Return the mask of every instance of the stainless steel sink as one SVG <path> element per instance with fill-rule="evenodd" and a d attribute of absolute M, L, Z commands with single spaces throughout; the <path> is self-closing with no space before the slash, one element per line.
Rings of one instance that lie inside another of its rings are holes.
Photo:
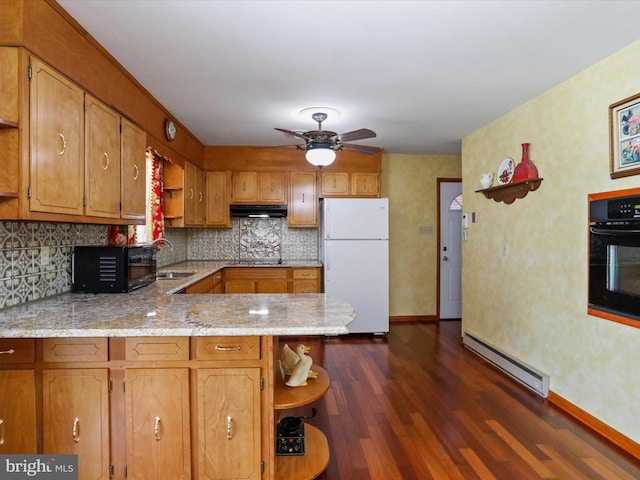
<path fill-rule="evenodd" d="M 188 276 L 194 275 L 195 272 L 180 272 L 167 271 L 163 272 L 159 272 L 156 277 L 158 279 L 176 279 L 190 277 Z"/>

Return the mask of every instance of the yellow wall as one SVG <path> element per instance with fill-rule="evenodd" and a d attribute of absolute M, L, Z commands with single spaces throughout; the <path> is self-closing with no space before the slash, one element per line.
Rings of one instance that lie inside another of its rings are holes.
<path fill-rule="evenodd" d="M 468 242 L 463 245 L 463 330 L 469 331 L 550 375 L 553 391 L 635 441 L 640 443 L 640 422 L 638 416 L 640 348 L 640 329 L 627 326 L 587 315 L 587 194 L 640 186 L 640 175 L 611 181 L 609 174 L 608 106 L 640 91 L 640 42 L 637 42 L 464 138 L 462 148 L 464 211 L 476 212 L 477 222 L 470 225 Z M 494 202 L 477 193 L 480 172 L 496 171 L 503 157 L 510 156 L 519 161 L 523 142 L 531 142 L 531 157 L 544 181 L 538 190 L 510 205 Z M 501 254 L 505 243 L 509 249 L 507 257 Z"/>
<path fill-rule="evenodd" d="M 437 178 L 461 178 L 461 160 L 458 156 L 382 154 L 382 197 L 389 197 L 390 211 L 390 316 L 436 316 L 437 267 L 438 263 L 437 240 L 438 227 L 437 222 Z M 431 227 L 431 234 L 420 234 L 420 226 Z"/>

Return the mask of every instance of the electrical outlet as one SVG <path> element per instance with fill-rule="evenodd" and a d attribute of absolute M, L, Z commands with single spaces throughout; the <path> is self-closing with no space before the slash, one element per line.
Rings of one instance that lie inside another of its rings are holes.
<path fill-rule="evenodd" d="M 42 246 L 40 252 L 40 265 L 43 266 L 48 266 L 50 262 L 50 250 L 48 246 Z"/>

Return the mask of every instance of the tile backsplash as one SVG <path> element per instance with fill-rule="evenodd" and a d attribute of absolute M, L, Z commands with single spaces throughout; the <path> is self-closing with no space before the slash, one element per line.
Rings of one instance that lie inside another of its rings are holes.
<path fill-rule="evenodd" d="M 0 308 L 10 306 L 69 291 L 71 287 L 71 257 L 73 246 L 83 244 L 98 245 L 107 243 L 107 227 L 102 225 L 65 224 L 42 222 L 0 222 Z"/>
<path fill-rule="evenodd" d="M 71 287 L 71 258 L 74 245 L 106 245 L 108 241 L 108 226 L 41 222 L 0 222 L 0 308 L 11 306 L 70 291 Z M 187 260 L 246 260 L 251 259 L 318 260 L 318 230 L 311 228 L 288 229 L 286 219 L 243 219 L 234 218 L 231 229 L 166 228 L 165 236 L 173 243 L 173 249 L 166 245 L 158 251 L 158 265 L 161 267 Z"/>

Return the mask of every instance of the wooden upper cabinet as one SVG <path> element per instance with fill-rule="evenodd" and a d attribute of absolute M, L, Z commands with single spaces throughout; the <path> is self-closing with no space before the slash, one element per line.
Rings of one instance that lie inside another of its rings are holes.
<path fill-rule="evenodd" d="M 222 227 L 227 228 L 231 226 L 230 210 L 229 205 L 229 194 L 230 172 L 206 172 L 206 225 L 212 227 Z"/>
<path fill-rule="evenodd" d="M 120 218 L 120 203 L 121 187 L 120 183 L 121 171 L 121 160 L 120 117 L 118 113 L 90 95 L 85 95 L 86 108 L 85 121 L 85 144 L 86 172 L 85 177 L 86 215 L 111 218 Z"/>
<path fill-rule="evenodd" d="M 185 179 L 184 196 L 185 206 L 185 225 L 192 226 L 203 226 L 205 222 L 205 172 L 190 162 L 185 162 Z"/>
<path fill-rule="evenodd" d="M 286 180 L 287 176 L 285 172 L 233 172 L 232 177 L 232 199 L 233 203 L 253 203 L 276 204 L 283 204 L 287 202 L 287 185 Z"/>
<path fill-rule="evenodd" d="M 318 197 L 316 187 L 317 181 L 316 172 L 292 172 L 290 176 L 290 190 L 287 221 L 289 227 L 318 227 Z"/>
<path fill-rule="evenodd" d="M 77 86 L 32 56 L 31 61 L 32 77 L 30 86 L 31 146 L 31 165 L 30 180 L 31 186 L 30 211 L 80 215 L 84 213 L 83 201 L 84 193 L 84 92 Z"/>
<path fill-rule="evenodd" d="M 349 174 L 345 172 L 333 173 L 321 173 L 321 197 L 340 196 L 349 196 Z"/>
<path fill-rule="evenodd" d="M 121 219 L 135 219 L 144 220 L 146 212 L 146 133 L 131 122 L 122 117 L 121 148 L 122 163 L 121 176 Z"/>
<path fill-rule="evenodd" d="M 351 196 L 362 197 L 380 197 L 380 172 L 353 172 L 350 174 L 351 178 Z"/>
<path fill-rule="evenodd" d="M 380 172 L 324 172 L 321 174 L 320 189 L 320 197 L 380 197 Z"/>
<path fill-rule="evenodd" d="M 259 190 L 258 195 L 258 199 L 260 202 L 281 204 L 286 203 L 287 199 L 286 184 L 286 174 L 283 172 L 258 172 L 258 186 Z"/>

